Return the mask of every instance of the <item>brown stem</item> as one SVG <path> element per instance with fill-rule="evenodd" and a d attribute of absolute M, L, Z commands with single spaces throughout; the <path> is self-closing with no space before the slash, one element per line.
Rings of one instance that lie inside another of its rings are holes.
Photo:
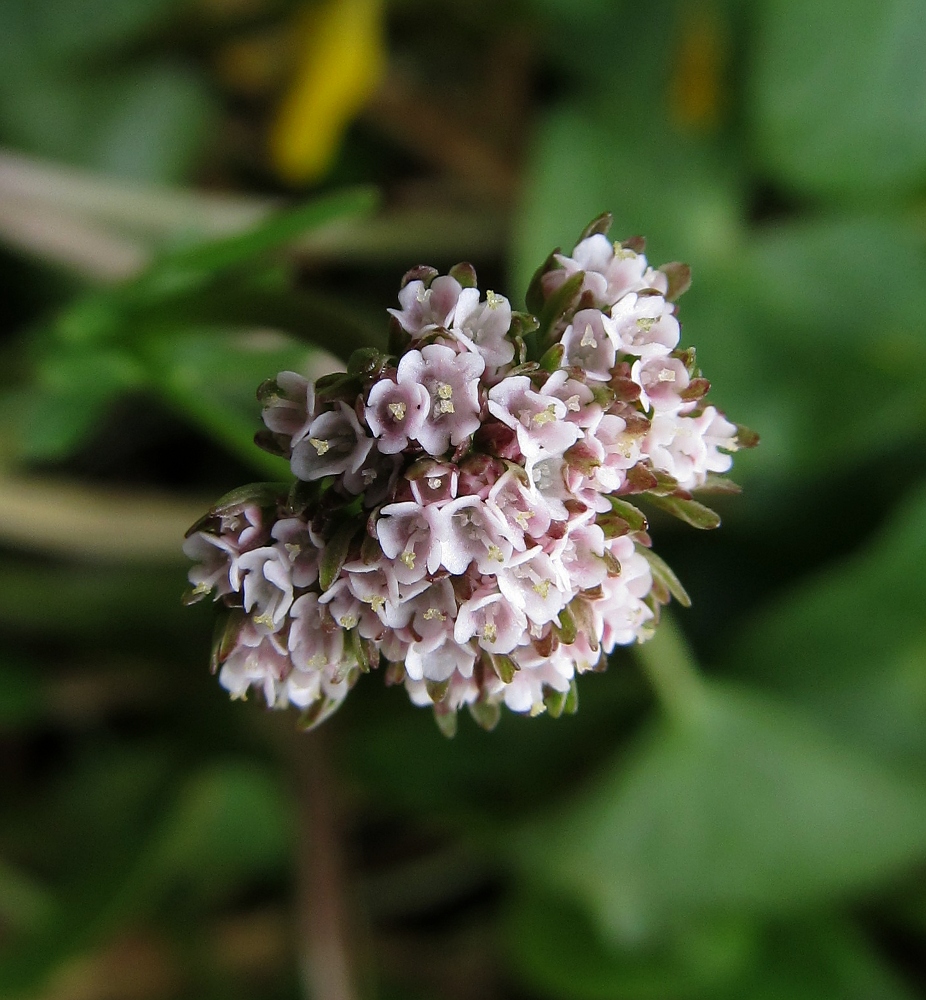
<path fill-rule="evenodd" d="M 345 892 L 345 871 L 328 748 L 329 733 L 320 730 L 300 737 L 296 757 L 297 775 L 300 793 L 300 841 L 297 897 L 299 930 L 302 947 L 302 972 L 307 994 L 313 1000 L 357 1000 L 350 959 L 349 936 L 350 932 Z"/>

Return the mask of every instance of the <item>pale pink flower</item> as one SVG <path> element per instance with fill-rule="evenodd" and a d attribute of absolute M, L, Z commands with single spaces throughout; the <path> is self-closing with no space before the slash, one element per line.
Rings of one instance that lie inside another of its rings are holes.
<path fill-rule="evenodd" d="M 428 288 L 421 280 L 410 281 L 399 293 L 398 297 L 402 310 L 391 309 L 387 311 L 397 319 L 403 328 L 415 337 L 435 328 L 445 328 L 449 326 L 462 290 L 458 281 L 448 275 L 435 278 Z"/>
<path fill-rule="evenodd" d="M 452 348 L 441 344 L 428 344 L 420 350 L 409 350 L 399 362 L 397 377 L 398 385 L 420 384 L 427 390 L 430 400 L 428 415 L 415 437 L 429 454 L 436 456 L 443 455 L 451 445 L 459 445 L 480 427 L 479 378 L 485 368 L 485 362 L 480 355 L 467 352 L 459 353 Z"/>
<path fill-rule="evenodd" d="M 353 409 L 338 400 L 333 408 L 322 413 L 313 420 L 306 435 L 294 446 L 291 462 L 293 473 L 299 478 L 307 481 L 357 471 L 367 457 L 373 442 L 361 426 Z"/>
<path fill-rule="evenodd" d="M 415 439 L 427 416 L 430 398 L 424 386 L 408 382 L 400 385 L 390 379 L 382 379 L 371 388 L 365 409 L 366 422 L 377 441 L 376 447 L 384 454 L 394 454 L 406 449 L 410 439 Z"/>

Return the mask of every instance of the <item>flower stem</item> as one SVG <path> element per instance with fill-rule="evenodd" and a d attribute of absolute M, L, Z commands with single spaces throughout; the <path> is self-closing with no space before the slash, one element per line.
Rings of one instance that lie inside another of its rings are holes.
<path fill-rule="evenodd" d="M 634 647 L 638 659 L 666 713 L 675 721 L 687 721 L 700 710 L 704 702 L 705 688 L 692 653 L 682 634 L 669 614 L 663 611 L 662 619 L 653 639 Z"/>
<path fill-rule="evenodd" d="M 300 785 L 300 842 L 297 899 L 300 939 L 302 943 L 301 970 L 307 997 L 311 1000 L 356 1000 L 357 994 L 350 958 L 348 918 L 345 889 L 345 876 L 329 753 L 327 732 L 317 731 L 302 737 L 296 760 L 297 775 Z"/>

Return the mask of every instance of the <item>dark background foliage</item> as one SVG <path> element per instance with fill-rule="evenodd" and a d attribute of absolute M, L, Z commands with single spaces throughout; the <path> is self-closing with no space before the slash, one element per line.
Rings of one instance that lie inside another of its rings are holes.
<path fill-rule="evenodd" d="M 356 995 L 401 1000 L 611 1000 L 903 1000 L 926 995 L 926 211 L 926 20 L 919 0 L 696 1 L 524 0 L 514 3 L 234 0 L 4 0 L 0 5 L 0 631 L 0 995 L 61 1000 L 349 997 L 325 972 L 345 956 Z M 614 213 L 616 238 L 646 233 L 650 260 L 690 262 L 695 282 L 680 304 L 684 344 L 694 344 L 719 406 L 763 435 L 762 446 L 735 461 L 743 495 L 721 499 L 722 529 L 712 534 L 656 520 L 653 535 L 693 597 L 641 651 L 619 650 L 606 674 L 581 678 L 576 717 L 506 718 L 488 735 L 465 718 L 451 742 L 398 691 L 366 677 L 321 732 L 295 733 L 295 715 L 229 702 L 208 671 L 211 609 L 183 609 L 182 531 L 212 499 L 241 482 L 284 476 L 286 468 L 253 447 L 256 384 L 284 367 L 320 373 L 360 344 L 381 342 L 400 275 L 413 264 L 473 261 L 482 284 L 521 299 L 533 267 L 605 209 Z"/>

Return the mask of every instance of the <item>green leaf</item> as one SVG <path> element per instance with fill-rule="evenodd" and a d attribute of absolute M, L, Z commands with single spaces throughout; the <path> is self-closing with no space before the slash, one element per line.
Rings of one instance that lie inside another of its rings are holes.
<path fill-rule="evenodd" d="M 258 449 L 253 443 L 254 435 L 262 426 L 255 389 L 264 380 L 286 369 L 311 375 L 316 350 L 276 331 L 205 328 L 165 329 L 146 338 L 139 346 L 148 380 L 165 401 L 249 465 L 281 481 L 291 476 L 287 461 Z"/>
<path fill-rule="evenodd" d="M 812 193 L 838 197 L 919 190 L 926 175 L 926 78 L 922 71 L 922 53 L 926 48 L 926 22 L 920 0 L 885 0 L 876 4 L 863 0 L 834 3 L 822 0 L 766 0 L 760 5 L 751 81 L 756 113 L 756 141 L 766 163 L 783 181 Z"/>
<path fill-rule="evenodd" d="M 667 131 L 650 112 L 641 122 L 590 109 L 588 100 L 554 110 L 541 122 L 533 154 L 529 159 L 521 210 L 516 220 L 513 245 L 514 285 L 526 289 L 539 262 L 558 244 L 569 254 L 588 219 L 608 210 L 614 217 L 612 237 L 619 240 L 638 232 L 647 235 L 650 263 L 681 258 L 693 261 L 696 285 L 699 273 L 711 262 L 734 259 L 743 236 L 741 182 L 736 173 L 736 159 L 729 153 Z"/>
<path fill-rule="evenodd" d="M 186 68 L 167 64 L 143 65 L 123 79 L 103 79 L 99 85 L 118 98 L 97 127 L 89 157 L 89 163 L 103 173 L 143 181 L 178 182 L 187 176 L 207 137 L 211 134 L 214 116 L 212 106 L 202 82 Z"/>
<path fill-rule="evenodd" d="M 245 233 L 201 243 L 178 251 L 154 265 L 138 284 L 138 293 L 155 299 L 197 286 L 221 272 L 246 263 L 254 258 L 281 247 L 301 236 L 330 224 L 371 212 L 377 204 L 377 193 L 369 188 L 356 188 L 333 192 L 292 210 L 281 212 Z"/>
<path fill-rule="evenodd" d="M 864 755 L 833 740 L 795 710 L 755 694 L 720 686 L 706 688 L 689 714 L 651 726 L 629 753 L 622 753 L 572 806 L 529 828 L 517 842 L 513 856 L 531 878 L 585 903 L 611 939 L 627 943 L 651 940 L 683 921 L 738 909 L 770 914 L 851 895 L 926 857 L 926 787 L 892 773 Z"/>
<path fill-rule="evenodd" d="M 283 870 L 291 835 L 292 813 L 274 781 L 262 770 L 248 763 L 230 762 L 209 765 L 189 776 L 170 806 L 157 818 L 154 831 L 127 859 L 118 847 L 93 875 L 85 891 L 68 894 L 49 914 L 36 933 L 14 951 L 0 958 L 0 986 L 6 995 L 35 992 L 60 962 L 170 901 L 188 904 L 197 898 L 222 898 Z"/>
<path fill-rule="evenodd" d="M 285 864 L 292 828 L 292 812 L 277 783 L 264 769 L 250 763 L 230 761 L 208 765 L 188 778 L 146 852 L 139 859 L 139 867 L 133 878 L 134 888 L 162 898 L 168 890 L 190 893 L 194 888 L 212 888 L 216 883 L 227 884 L 281 869 Z"/>
<path fill-rule="evenodd" d="M 763 927 L 742 917 L 692 921 L 652 943 L 622 946 L 604 938 L 586 913 L 567 899 L 521 889 L 506 914 L 502 932 L 516 974 L 531 991 L 560 1000 L 650 1000 L 801 1000 L 912 1000 L 912 994 L 889 969 L 862 934 L 838 914 L 828 914 L 813 918 L 798 915 Z"/>
<path fill-rule="evenodd" d="M 908 499 L 883 531 L 850 558 L 825 569 L 790 591 L 749 621 L 725 651 L 720 665 L 798 700 L 818 713 L 822 721 L 858 744 L 865 744 L 886 755 L 922 765 L 926 760 L 926 602 L 926 489 L 922 488 Z"/>
<path fill-rule="evenodd" d="M 652 945 L 621 947 L 604 938 L 588 914 L 572 900 L 522 888 L 507 912 L 504 927 L 506 948 L 512 959 L 516 973 L 532 991 L 560 1000 L 649 1000 L 715 998 L 719 989 L 736 980 L 753 957 L 754 935 L 749 926 L 731 921 L 694 923 Z"/>
<path fill-rule="evenodd" d="M 22 456 L 29 459 L 54 459 L 70 453 L 88 437 L 120 396 L 144 384 L 145 376 L 142 366 L 126 352 L 114 350 L 92 350 L 59 348 L 48 351 L 40 363 L 35 381 L 17 393 L 18 434 L 17 445 Z"/>

